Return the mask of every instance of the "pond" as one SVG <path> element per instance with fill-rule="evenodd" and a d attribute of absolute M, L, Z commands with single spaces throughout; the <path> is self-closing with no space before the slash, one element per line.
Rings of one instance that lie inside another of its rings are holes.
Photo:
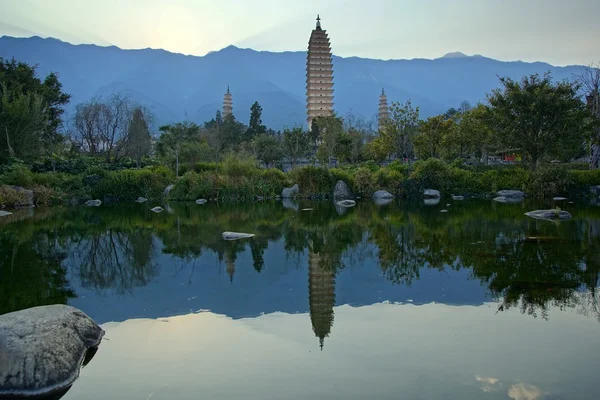
<path fill-rule="evenodd" d="M 572 213 L 574 219 L 555 223 L 525 217 L 524 212 L 557 205 L 550 203 L 501 204 L 479 199 L 431 205 L 396 202 L 382 206 L 361 199 L 354 208 L 341 209 L 328 202 L 281 202 L 234 205 L 169 204 L 161 214 L 149 211 L 155 204 L 91 208 L 79 207 L 23 210 L 0 220 L 0 314 L 40 305 L 61 303 L 80 308 L 101 325 L 107 334 L 98 351 L 64 399 L 361 399 L 600 399 L 600 295 L 597 288 L 600 271 L 600 207 L 561 203 L 561 208 Z M 256 237 L 237 241 L 222 241 L 222 231 L 254 233 Z"/>

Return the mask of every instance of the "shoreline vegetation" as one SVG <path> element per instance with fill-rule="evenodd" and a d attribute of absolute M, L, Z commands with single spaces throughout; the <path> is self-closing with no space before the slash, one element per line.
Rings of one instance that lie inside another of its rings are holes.
<path fill-rule="evenodd" d="M 371 198 L 376 191 L 385 190 L 397 198 L 421 199 L 426 188 L 438 192 L 443 196 L 486 196 L 505 189 L 523 191 L 530 197 L 540 198 L 581 196 L 600 184 L 600 68 L 593 66 L 582 69 L 582 75 L 571 81 L 554 82 L 550 74 L 525 76 L 520 80 L 500 78 L 499 87 L 487 95 L 485 102 L 472 106 L 466 101 L 442 114 L 423 119 L 411 101 L 395 102 L 376 120 L 368 121 L 352 113 L 315 118 L 309 130 L 297 126 L 275 131 L 262 124 L 263 107 L 256 101 L 251 107 L 248 125 L 237 120 L 235 114 L 217 111 L 214 118 L 199 125 L 190 121 L 175 122 L 156 128 L 151 110 L 118 92 L 78 104 L 66 115 L 70 94 L 64 93 L 58 75 L 52 72 L 43 80 L 37 77 L 36 68 L 25 63 L 0 59 L 0 208 L 14 208 L 38 205 L 94 203 L 129 203 L 141 198 L 153 201 L 256 201 L 283 196 L 283 189 L 298 186 L 300 191 L 292 190 L 295 197 L 317 199 L 332 198 L 337 182 L 343 181 L 355 197 Z M 572 162 L 590 154 L 589 163 Z"/>
<path fill-rule="evenodd" d="M 257 201 L 280 198 L 284 188 L 298 184 L 300 190 L 295 197 L 314 199 L 333 199 L 333 193 L 337 180 L 345 182 L 354 196 L 370 199 L 377 190 L 384 190 L 401 199 L 422 199 L 425 188 L 439 190 L 442 197 L 459 196 L 489 197 L 501 189 L 522 190 L 528 197 L 545 199 L 557 196 L 572 197 L 585 197 L 592 193 L 589 188 L 600 184 L 600 170 L 586 170 L 582 164 L 551 165 L 532 170 L 519 166 L 506 165 L 488 166 L 468 166 L 458 162 L 448 164 L 435 158 L 408 164 L 394 162 L 384 167 L 368 162 L 358 166 L 344 166 L 340 168 L 328 168 L 316 166 L 297 167 L 286 173 L 274 168 L 262 169 L 254 158 L 230 155 L 219 163 L 201 163 L 183 166 L 184 172 L 179 178 L 166 166 L 151 166 L 110 170 L 104 166 L 94 166 L 73 172 L 61 172 L 62 165 L 85 164 L 84 159 L 64 160 L 56 172 L 33 172 L 24 164 L 14 164 L 6 167 L 0 177 L 0 208 L 16 208 L 34 205 L 82 204 L 89 200 L 98 199 L 107 204 L 135 202 L 140 196 L 153 202 L 166 201 L 194 201 L 201 199 L 226 202 Z M 173 184 L 167 195 L 164 189 Z"/>

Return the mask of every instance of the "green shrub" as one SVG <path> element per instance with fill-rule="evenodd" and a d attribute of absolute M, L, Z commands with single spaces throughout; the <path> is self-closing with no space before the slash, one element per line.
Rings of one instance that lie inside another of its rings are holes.
<path fill-rule="evenodd" d="M 0 207 L 15 207 L 28 203 L 28 198 L 23 192 L 19 192 L 9 186 L 5 185 L 0 185 Z"/>
<path fill-rule="evenodd" d="M 7 168 L 6 169 L 1 179 L 0 183 L 28 188 L 29 188 L 34 184 L 33 178 L 33 174 L 25 165 L 18 163 L 19 164 L 14 164 Z"/>
<path fill-rule="evenodd" d="M 530 180 L 525 189 L 525 190 L 530 196 L 543 198 L 544 197 L 550 197 L 558 195 L 567 195 L 574 187 L 575 183 L 570 173 L 565 169 L 561 167 L 546 167 L 533 172 Z"/>
<path fill-rule="evenodd" d="M 46 186 L 40 185 L 34 185 L 31 190 L 33 191 L 35 198 L 36 204 L 41 205 L 47 205 L 59 203 L 63 200 L 62 196 L 54 189 Z"/>
<path fill-rule="evenodd" d="M 229 154 L 225 156 L 222 162 L 219 166 L 223 174 L 233 177 L 240 177 L 238 176 L 250 177 L 258 172 L 258 165 L 257 160 L 253 157 L 243 154 Z"/>
<path fill-rule="evenodd" d="M 361 167 L 354 173 L 355 193 L 364 197 L 370 197 L 376 189 L 375 184 L 373 173 L 368 167 Z"/>
<path fill-rule="evenodd" d="M 308 166 L 296 168 L 289 172 L 290 180 L 291 184 L 298 184 L 300 189 L 300 194 L 304 196 L 309 196 L 313 195 L 322 196 L 327 196 L 331 194 L 333 188 L 331 185 L 331 176 L 328 170 L 324 167 Z"/>
<path fill-rule="evenodd" d="M 482 193 L 490 190 L 483 181 L 483 174 L 472 172 L 472 171 L 456 167 L 452 167 L 450 171 L 449 186 L 449 190 L 453 193 L 457 194 L 472 193 Z"/>
<path fill-rule="evenodd" d="M 530 171 L 520 167 L 514 167 L 510 168 L 505 168 L 490 170 L 484 173 L 481 179 L 482 185 L 485 191 L 494 192 L 505 189 L 520 190 L 526 191 L 531 172 Z"/>
<path fill-rule="evenodd" d="M 198 173 L 199 173 L 207 171 L 217 171 L 217 164 L 213 162 L 199 162 L 195 164 L 194 163 L 193 170 Z"/>
<path fill-rule="evenodd" d="M 590 186 L 600 185 L 600 170 L 570 170 L 569 174 L 574 183 L 578 188 L 582 188 Z"/>
<path fill-rule="evenodd" d="M 415 163 L 413 172 L 411 173 L 410 177 L 420 182 L 422 187 L 439 190 L 443 192 L 448 190 L 450 186 L 450 170 L 447 164 L 438 159 L 431 158 L 427 160 Z"/>
<path fill-rule="evenodd" d="M 164 190 L 174 179 L 173 174 L 167 167 L 156 167 L 137 170 L 106 171 L 101 175 L 94 174 L 88 175 L 84 178 L 84 184 L 89 187 L 89 192 L 92 198 L 97 198 L 107 202 L 132 201 L 141 196 L 149 198 L 159 198 L 162 194 Z"/>

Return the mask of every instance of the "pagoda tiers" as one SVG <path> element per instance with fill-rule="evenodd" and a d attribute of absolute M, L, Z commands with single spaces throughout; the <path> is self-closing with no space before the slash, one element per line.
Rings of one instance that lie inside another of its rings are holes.
<path fill-rule="evenodd" d="M 380 131 L 385 121 L 389 119 L 389 109 L 386 95 L 383 88 L 382 89 L 382 90 L 379 101 L 378 122 L 378 127 Z"/>
<path fill-rule="evenodd" d="M 232 96 L 230 92 L 229 86 L 228 86 L 226 94 L 224 95 L 223 106 L 223 110 L 222 112 L 223 118 L 233 114 L 233 109 Z"/>
<path fill-rule="evenodd" d="M 323 349 L 324 339 L 329 336 L 334 319 L 335 293 L 335 273 L 323 263 L 319 254 L 314 252 L 311 247 L 309 250 L 308 268 L 309 272 L 309 305 L 310 315 L 313 331 L 318 338 L 321 350 Z"/>
<path fill-rule="evenodd" d="M 333 113 L 333 67 L 330 43 L 326 31 L 321 28 L 320 18 L 318 15 L 317 19 L 316 28 L 312 31 L 309 43 L 307 59 L 307 93 L 307 118 L 309 129 L 312 125 L 313 119 L 319 116 L 331 116 Z"/>

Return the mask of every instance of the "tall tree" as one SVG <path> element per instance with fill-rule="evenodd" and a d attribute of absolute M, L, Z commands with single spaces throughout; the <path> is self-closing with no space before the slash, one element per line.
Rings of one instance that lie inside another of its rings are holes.
<path fill-rule="evenodd" d="M 158 129 L 162 132 L 162 134 L 157 143 L 157 152 L 162 158 L 173 157 L 175 160 L 175 167 L 176 177 L 179 177 L 180 160 L 180 156 L 185 143 L 199 136 L 200 127 L 193 123 L 186 121 L 186 122 L 163 126 Z"/>
<path fill-rule="evenodd" d="M 535 169 L 540 158 L 553 155 L 567 149 L 571 149 L 582 144 L 585 136 L 590 127 L 586 117 L 588 116 L 585 104 L 577 96 L 578 87 L 568 82 L 553 83 L 550 74 L 546 73 L 542 78 L 537 74 L 524 77 L 520 82 L 507 78 L 500 79 L 503 88 L 494 90 L 488 97 L 492 110 L 494 128 L 500 143 L 506 148 L 522 153 L 529 160 L 531 167 Z"/>
<path fill-rule="evenodd" d="M 322 163 L 327 163 L 328 167 L 332 158 L 336 156 L 343 131 L 343 122 L 342 118 L 333 115 L 326 117 L 317 117 L 312 121 L 313 126 L 317 125 L 321 138 L 321 142 L 319 145 L 317 156 Z"/>
<path fill-rule="evenodd" d="M 266 133 L 266 126 L 262 124 L 262 113 L 263 109 L 257 101 L 252 104 L 250 111 L 251 110 L 248 128 L 246 131 L 244 140 L 251 141 L 257 136 Z"/>
<path fill-rule="evenodd" d="M 419 124 L 419 131 L 414 140 L 415 149 L 420 158 L 425 159 L 433 157 L 438 158 L 440 154 L 444 140 L 455 128 L 455 124 L 453 119 L 449 119 L 442 115 L 428 118 L 426 121 L 421 121 Z"/>
<path fill-rule="evenodd" d="M 371 148 L 387 149 L 387 153 L 398 158 L 408 158 L 412 153 L 413 139 L 418 130 L 419 112 L 419 107 L 413 108 L 410 100 L 403 104 L 395 102 L 390 106 L 390 117 L 384 122 L 379 135 L 374 141 L 375 143 Z"/>
<path fill-rule="evenodd" d="M 253 139 L 252 145 L 256 158 L 264 163 L 267 168 L 271 167 L 275 163 L 281 161 L 283 154 L 280 142 L 274 135 L 260 134 Z"/>
<path fill-rule="evenodd" d="M 150 154 L 151 148 L 152 146 L 150 134 L 148 126 L 147 117 L 141 107 L 136 107 L 133 112 L 133 116 L 129 125 L 127 144 L 127 154 L 136 160 L 136 166 L 140 169 L 142 156 L 143 157 Z"/>
<path fill-rule="evenodd" d="M 102 141 L 102 146 L 105 153 L 106 162 L 111 162 L 111 160 L 117 161 L 121 150 L 125 148 L 128 138 L 128 131 L 134 107 L 131 101 L 125 95 L 118 93 L 114 93 L 106 100 L 102 101 L 99 105 L 99 110 L 97 117 L 98 130 Z"/>
<path fill-rule="evenodd" d="M 575 77 L 580 86 L 587 103 L 588 109 L 593 119 L 593 123 L 592 134 L 590 138 L 590 156 L 589 169 L 600 169 L 600 64 L 593 64 L 587 67 L 583 67 L 579 75 Z"/>
<path fill-rule="evenodd" d="M 283 156 L 291 163 L 294 168 L 297 164 L 299 159 L 307 155 L 309 148 L 309 140 L 308 133 L 304 131 L 301 127 L 296 127 L 291 129 L 286 128 L 283 133 L 282 148 L 283 146 Z"/>

